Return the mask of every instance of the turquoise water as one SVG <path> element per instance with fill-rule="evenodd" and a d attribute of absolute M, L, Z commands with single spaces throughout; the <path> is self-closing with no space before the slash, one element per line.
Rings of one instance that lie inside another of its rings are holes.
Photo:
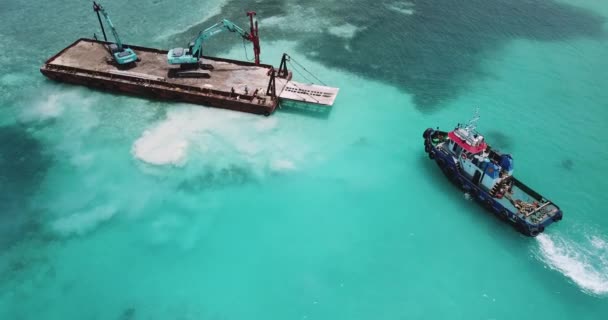
<path fill-rule="evenodd" d="M 246 26 L 245 9 L 258 10 L 263 62 L 277 65 L 283 52 L 288 52 L 326 83 L 342 88 L 333 110 L 327 120 L 281 111 L 268 118 L 234 112 L 113 95 L 48 81 L 37 71 L 43 61 L 77 38 L 99 32 L 90 5 L 70 2 L 34 3 L 0 1 L 0 258 L 0 319 L 573 319 L 604 319 L 608 313 L 608 217 L 606 213 L 608 158 L 605 134 L 608 94 L 608 4 L 593 0 L 543 1 L 470 1 L 456 5 L 451 1 L 263 1 L 181 1 L 183 8 L 171 2 L 144 1 L 134 4 L 110 0 L 103 2 L 126 42 L 163 48 L 182 45 L 201 28 L 224 17 Z M 429 126 L 447 129 L 469 119 L 476 107 L 480 107 L 480 128 L 491 144 L 514 155 L 516 176 L 558 204 L 566 214 L 563 220 L 535 239 L 524 237 L 492 217 L 449 184 L 423 152 L 421 134 Z M 231 35 L 220 35 L 209 44 L 208 53 L 239 59 L 252 58 Z"/>

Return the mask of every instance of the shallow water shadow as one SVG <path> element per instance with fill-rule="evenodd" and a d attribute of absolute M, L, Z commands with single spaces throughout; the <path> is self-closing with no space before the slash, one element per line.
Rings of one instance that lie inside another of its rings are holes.
<path fill-rule="evenodd" d="M 568 171 L 572 171 L 574 166 L 574 161 L 571 159 L 563 159 L 560 164 L 562 168 Z"/>
<path fill-rule="evenodd" d="M 264 42 L 276 40 L 295 40 L 308 58 L 330 67 L 337 68 L 393 85 L 413 95 L 413 101 L 420 110 L 432 111 L 448 100 L 456 97 L 467 88 L 472 81 L 482 79 L 487 76 L 480 68 L 480 62 L 489 55 L 499 50 L 510 41 L 516 39 L 531 39 L 537 41 L 563 41 L 580 37 L 604 37 L 603 24 L 605 19 L 592 11 L 555 1 L 503 0 L 472 0 L 459 2 L 456 6 L 452 0 L 414 0 L 404 9 L 402 1 L 371 1 L 327 2 L 319 0 L 291 1 L 284 2 L 275 0 L 260 2 L 254 0 L 240 1 L 232 0 L 225 4 L 220 13 L 172 38 L 173 43 L 187 43 L 203 28 L 222 18 L 236 19 L 243 27 L 248 26 L 243 11 L 254 8 L 261 20 L 272 19 L 260 24 L 262 41 L 262 55 Z M 215 55 L 234 45 L 234 35 L 214 38 L 207 48 L 206 54 Z M 342 32 L 332 32 L 330 27 L 345 26 Z"/>
<path fill-rule="evenodd" d="M 130 307 L 123 310 L 123 311 L 119 317 L 118 319 L 121 320 L 131 320 L 135 319 L 136 314 L 136 310 L 134 307 Z"/>
<path fill-rule="evenodd" d="M 36 191 L 51 164 L 52 160 L 44 151 L 43 145 L 27 131 L 25 126 L 16 125 L 0 127 L 0 191 L 0 239 L 0 248 L 10 245 L 22 238 L 37 232 L 41 228 L 37 220 L 38 211 L 32 209 L 29 204 L 29 200 Z"/>
<path fill-rule="evenodd" d="M 494 150 L 501 150 L 506 152 L 508 150 L 512 147 L 512 139 L 502 132 L 494 130 L 488 130 L 484 135 L 487 142 L 491 145 Z"/>

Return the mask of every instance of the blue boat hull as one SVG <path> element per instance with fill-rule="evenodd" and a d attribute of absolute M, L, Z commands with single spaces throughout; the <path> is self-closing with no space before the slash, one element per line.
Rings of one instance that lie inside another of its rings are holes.
<path fill-rule="evenodd" d="M 450 154 L 435 146 L 432 141 L 433 134 L 437 131 L 429 127 L 423 134 L 425 150 L 431 160 L 435 162 L 449 180 L 460 189 L 469 194 L 476 201 L 489 211 L 493 213 L 497 218 L 510 224 L 518 231 L 527 236 L 534 237 L 543 232 L 547 226 L 562 219 L 563 214 L 560 209 L 553 217 L 538 224 L 532 224 L 527 221 L 514 212 L 504 206 L 490 195 L 487 191 L 474 184 L 469 178 L 460 173 Z"/>

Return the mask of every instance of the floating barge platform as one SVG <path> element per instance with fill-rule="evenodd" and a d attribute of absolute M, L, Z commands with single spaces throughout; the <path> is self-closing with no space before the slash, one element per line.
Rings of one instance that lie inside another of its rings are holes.
<path fill-rule="evenodd" d="M 209 73 L 209 78 L 182 78 L 170 76 L 175 68 L 167 63 L 167 51 L 151 48 L 129 45 L 141 60 L 128 69 L 121 69 L 108 61 L 107 42 L 83 38 L 82 37 L 46 61 L 40 70 L 42 74 L 53 80 L 95 88 L 103 91 L 120 92 L 132 95 L 164 100 L 179 101 L 258 114 L 267 116 L 273 113 L 279 105 L 284 88 L 292 88 L 285 92 L 286 98 L 290 103 L 297 102 L 317 105 L 324 110 L 332 106 L 339 89 L 335 88 L 308 85 L 291 82 L 291 73 L 285 68 L 277 71 L 271 65 L 259 64 L 214 57 L 204 57 L 202 61 Z M 308 93 L 294 95 L 293 87 Z M 310 93 L 316 95 L 316 99 L 311 99 Z"/>

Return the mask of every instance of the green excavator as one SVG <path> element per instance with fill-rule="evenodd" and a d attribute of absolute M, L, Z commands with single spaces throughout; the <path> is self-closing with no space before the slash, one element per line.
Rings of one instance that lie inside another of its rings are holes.
<path fill-rule="evenodd" d="M 107 39 L 103 25 L 101 19 L 99 12 L 103 15 L 115 39 L 115 43 L 109 43 L 108 49 L 112 57 L 113 62 L 114 62 L 119 66 L 126 66 L 131 64 L 138 60 L 136 53 L 131 49 L 124 46 L 114 26 L 111 21 L 109 16 L 103 7 L 97 3 L 93 1 L 93 8 L 97 15 L 102 31 L 105 40 L 107 43 Z"/>
<path fill-rule="evenodd" d="M 199 33 L 197 37 L 193 41 L 189 43 L 188 48 L 175 48 L 168 51 L 167 56 L 168 65 L 179 65 L 180 69 L 172 69 L 172 75 L 179 77 L 208 77 L 210 74 L 204 71 L 198 70 L 201 66 L 200 60 L 203 56 L 203 42 L 215 35 L 226 30 L 231 32 L 235 32 L 244 39 L 253 43 L 256 66 L 259 65 L 259 56 L 260 50 L 257 23 L 253 24 L 253 18 L 256 12 L 247 12 L 250 19 L 251 28 L 250 33 L 246 31 L 227 19 L 224 19 Z"/>

